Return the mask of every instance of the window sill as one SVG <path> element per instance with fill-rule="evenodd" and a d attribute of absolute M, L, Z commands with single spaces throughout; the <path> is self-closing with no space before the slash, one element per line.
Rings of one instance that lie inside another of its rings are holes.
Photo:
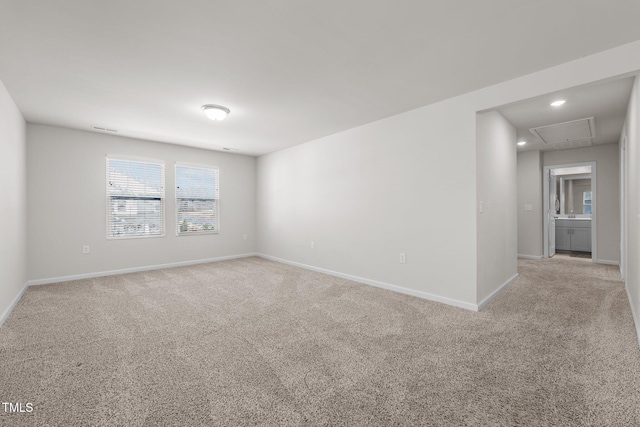
<path fill-rule="evenodd" d="M 190 232 L 180 233 L 176 233 L 176 236 L 180 237 L 189 236 L 206 235 L 219 234 L 219 230 L 217 231 L 206 231 Z"/>
<path fill-rule="evenodd" d="M 107 240 L 123 240 L 136 239 L 157 238 L 162 238 L 167 236 L 164 233 L 160 235 L 150 235 L 130 236 L 107 236 Z"/>

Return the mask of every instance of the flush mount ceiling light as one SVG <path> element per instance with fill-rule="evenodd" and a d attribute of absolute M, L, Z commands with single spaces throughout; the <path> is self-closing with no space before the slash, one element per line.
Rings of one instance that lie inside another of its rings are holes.
<path fill-rule="evenodd" d="M 205 113 L 208 118 L 215 121 L 219 121 L 224 120 L 229 113 L 231 113 L 229 109 L 223 106 L 212 104 L 202 105 L 202 109 Z"/>
<path fill-rule="evenodd" d="M 553 102 L 549 105 L 556 107 L 563 105 L 566 101 L 567 100 L 557 100 Z"/>
<path fill-rule="evenodd" d="M 518 140 L 517 145 L 520 145 L 521 146 L 526 144 L 528 142 L 524 141 L 519 141 Z"/>

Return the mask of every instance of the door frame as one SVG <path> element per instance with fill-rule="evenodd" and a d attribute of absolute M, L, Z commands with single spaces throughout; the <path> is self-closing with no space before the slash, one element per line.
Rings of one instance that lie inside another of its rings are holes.
<path fill-rule="evenodd" d="M 549 169 L 545 174 L 545 188 L 549 193 L 545 199 L 548 203 L 548 206 L 546 210 L 549 214 L 544 218 L 548 220 L 548 226 L 546 230 L 546 235 L 548 239 L 552 239 L 546 246 L 548 252 L 547 257 L 552 257 L 557 253 L 556 240 L 556 235 L 555 212 L 553 219 L 549 212 L 553 209 L 555 211 L 555 205 L 557 194 L 556 186 L 558 179 L 552 169 Z M 564 203 L 564 192 L 561 186 L 560 197 L 560 204 Z M 552 188 L 551 181 L 552 176 L 553 178 L 553 186 Z M 560 177 L 560 183 L 564 182 Z"/>
<path fill-rule="evenodd" d="M 550 200 L 549 185 L 547 181 L 549 175 L 549 171 L 553 169 L 586 166 L 591 166 L 591 175 L 592 187 L 591 185 L 592 197 L 591 232 L 592 254 L 592 262 L 597 262 L 597 213 L 598 209 L 597 198 L 597 185 L 596 162 L 593 161 L 589 162 L 583 162 L 567 164 L 551 165 L 543 167 L 543 240 L 543 258 L 549 258 L 549 226 Z"/>
<path fill-rule="evenodd" d="M 627 199 L 626 195 L 627 185 L 627 138 L 626 134 L 623 134 L 620 150 L 621 151 L 620 178 L 621 216 L 621 222 L 620 226 L 621 230 L 620 265 L 620 270 L 622 278 L 626 283 L 627 264 L 626 260 L 627 252 L 627 241 L 626 237 L 627 225 Z"/>

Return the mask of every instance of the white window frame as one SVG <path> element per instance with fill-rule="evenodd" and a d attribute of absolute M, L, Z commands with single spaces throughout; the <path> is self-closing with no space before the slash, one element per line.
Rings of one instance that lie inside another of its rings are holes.
<path fill-rule="evenodd" d="M 166 236 L 166 177 L 165 162 L 162 160 L 140 157 L 117 155 L 106 155 L 105 166 L 105 173 L 106 181 L 105 185 L 106 195 L 106 223 L 106 239 L 108 240 L 141 239 L 150 238 L 162 238 Z M 162 232 L 159 234 L 155 234 L 132 236 L 123 235 L 119 236 L 114 236 L 110 235 L 110 213 L 111 201 L 109 193 L 109 160 L 116 160 L 156 164 L 161 166 L 162 172 L 162 192 L 161 196 L 162 218 Z"/>
<path fill-rule="evenodd" d="M 193 163 L 183 162 L 176 162 L 174 168 L 175 210 L 174 208 L 175 218 L 175 232 L 177 237 L 204 235 L 219 234 L 221 229 L 220 210 L 220 172 L 218 166 Z M 215 182 L 218 187 L 214 189 L 215 213 L 216 222 L 214 230 L 205 230 L 186 232 L 180 232 L 179 214 L 178 210 L 180 205 L 177 188 L 178 184 L 178 167 L 186 167 L 191 168 L 213 170 L 215 174 Z"/>

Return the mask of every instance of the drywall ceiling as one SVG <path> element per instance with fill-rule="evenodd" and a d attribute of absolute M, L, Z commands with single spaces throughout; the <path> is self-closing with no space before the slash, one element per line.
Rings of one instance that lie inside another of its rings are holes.
<path fill-rule="evenodd" d="M 636 0 L 609 2 L 598 0 L 523 0 L 459 1 L 443 0 L 392 2 L 387 0 L 311 1 L 128 0 L 124 1 L 59 0 L 51 1 L 0 0 L 0 77 L 28 121 L 91 131 L 95 126 L 117 130 L 120 135 L 213 149 L 231 147 L 245 154 L 260 155 L 298 144 L 640 39 L 640 3 Z M 226 105 L 232 112 L 223 123 L 208 121 L 199 108 L 209 103 Z"/>
<path fill-rule="evenodd" d="M 630 77 L 621 79 L 572 88 L 510 105 L 498 110 L 517 130 L 518 141 L 524 140 L 528 143 L 523 146 L 518 146 L 518 151 L 548 150 L 563 149 L 562 145 L 546 145 L 541 142 L 530 132 L 531 128 L 556 124 L 591 117 L 595 117 L 595 138 L 587 141 L 576 141 L 575 147 L 615 143 L 619 141 L 625 118 L 634 79 Z M 558 107 L 554 107 L 549 104 L 557 99 L 565 99 L 566 103 Z"/>

